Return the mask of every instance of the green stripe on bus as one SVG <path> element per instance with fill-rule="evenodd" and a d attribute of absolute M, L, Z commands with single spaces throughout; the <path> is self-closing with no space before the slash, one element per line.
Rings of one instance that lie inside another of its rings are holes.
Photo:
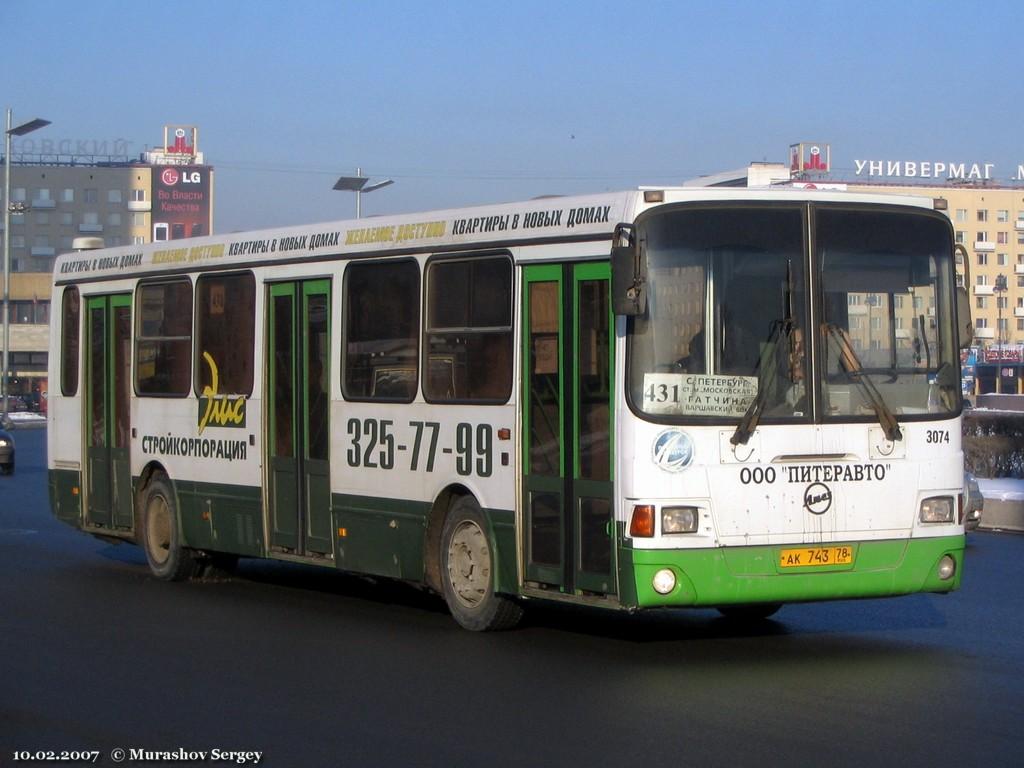
<path fill-rule="evenodd" d="M 342 494 L 333 494 L 333 509 L 336 532 L 336 564 L 341 570 L 384 576 L 423 583 L 425 571 L 424 559 L 426 530 L 433 506 L 432 502 Z M 515 516 L 513 510 L 484 509 L 483 514 L 490 523 L 494 549 L 495 590 L 499 592 L 514 594 L 518 592 L 516 564 Z"/>
<path fill-rule="evenodd" d="M 82 523 L 81 504 L 81 497 L 82 474 L 80 470 L 50 469 L 48 473 L 48 485 L 51 507 L 56 518 L 79 529 Z"/>
<path fill-rule="evenodd" d="M 176 491 L 184 543 L 192 548 L 251 556 L 266 557 L 263 531 L 262 508 L 262 492 L 258 486 L 249 486 L 179 481 L 172 481 Z M 139 481 L 135 478 L 135 488 Z"/>
<path fill-rule="evenodd" d="M 893 596 L 921 592 L 948 592 L 960 587 L 965 536 L 933 538 L 855 542 L 856 556 L 852 566 L 827 566 L 804 569 L 783 569 L 778 567 L 779 550 L 801 545 L 763 546 L 685 550 L 642 550 L 622 547 L 619 551 L 621 600 L 623 604 L 644 607 L 708 606 L 762 602 L 787 602 Z M 666 567 L 676 575 L 676 587 L 667 595 L 658 594 L 651 586 L 655 573 Z M 957 565 L 953 579 L 941 580 L 938 575 L 939 560 L 945 555 L 953 556 Z"/>

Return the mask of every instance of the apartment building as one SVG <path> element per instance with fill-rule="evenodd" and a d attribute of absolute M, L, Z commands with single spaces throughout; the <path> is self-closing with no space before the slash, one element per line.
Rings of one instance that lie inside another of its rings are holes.
<path fill-rule="evenodd" d="M 0 221 L 0 243 L 8 236 L 10 257 L 9 320 L 10 350 L 1 350 L 8 355 L 8 393 L 26 395 L 47 391 L 48 342 L 53 264 L 57 255 L 69 251 L 75 238 L 86 236 L 101 238 L 108 247 L 211 234 L 213 222 L 213 168 L 204 164 L 195 126 L 164 126 L 164 144 L 133 159 L 115 156 L 11 153 L 10 232 L 4 232 Z"/>

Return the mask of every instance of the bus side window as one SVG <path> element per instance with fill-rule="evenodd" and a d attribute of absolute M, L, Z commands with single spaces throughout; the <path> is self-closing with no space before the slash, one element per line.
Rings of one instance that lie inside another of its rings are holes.
<path fill-rule="evenodd" d="M 420 276 L 418 264 L 412 260 L 348 264 L 344 284 L 344 325 L 342 345 L 342 389 L 346 399 L 412 402 L 417 390 Z"/>
<path fill-rule="evenodd" d="M 428 359 L 424 388 L 426 400 L 434 402 L 466 402 L 503 403 L 508 401 L 512 388 L 512 262 L 505 256 L 437 260 L 427 266 L 427 303 L 425 341 Z"/>
<path fill-rule="evenodd" d="M 65 290 L 63 297 L 61 334 L 62 332 L 61 393 L 66 396 L 73 396 L 77 394 L 79 377 L 80 299 L 77 287 L 70 287 Z"/>
<path fill-rule="evenodd" d="M 247 272 L 224 275 L 205 275 L 198 278 L 196 287 L 197 317 L 197 343 L 195 351 L 196 393 L 201 396 L 207 387 L 212 388 L 216 369 L 217 395 L 252 395 L 254 379 L 254 366 L 253 362 L 256 288 L 253 273 Z"/>
<path fill-rule="evenodd" d="M 192 314 L 192 284 L 187 278 L 139 285 L 137 296 L 135 360 L 136 388 L 139 395 L 187 396 L 191 388 Z"/>

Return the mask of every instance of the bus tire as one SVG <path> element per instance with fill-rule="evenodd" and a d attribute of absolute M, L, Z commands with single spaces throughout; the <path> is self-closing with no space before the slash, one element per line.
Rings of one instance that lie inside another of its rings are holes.
<path fill-rule="evenodd" d="M 512 599 L 495 593 L 494 586 L 492 545 L 486 533 L 487 526 L 478 503 L 472 496 L 460 496 L 449 509 L 441 537 L 441 577 L 444 596 L 450 611 L 458 624 L 472 631 L 495 631 L 513 628 L 520 620 L 523 612 L 521 606 Z"/>
<path fill-rule="evenodd" d="M 198 563 L 192 551 L 182 546 L 174 494 L 169 481 L 164 474 L 156 474 L 151 477 L 142 494 L 141 519 L 141 540 L 151 572 L 162 581 L 180 581 L 189 579 L 197 573 Z"/>
<path fill-rule="evenodd" d="M 196 577 L 210 581 L 225 581 L 233 578 L 239 559 L 237 555 L 226 553 L 215 552 L 206 554 L 198 563 Z"/>
<path fill-rule="evenodd" d="M 760 603 L 756 604 L 749 604 L 727 605 L 717 607 L 718 612 L 726 619 L 739 622 L 750 622 L 763 620 L 772 616 L 780 610 L 782 603 Z"/>

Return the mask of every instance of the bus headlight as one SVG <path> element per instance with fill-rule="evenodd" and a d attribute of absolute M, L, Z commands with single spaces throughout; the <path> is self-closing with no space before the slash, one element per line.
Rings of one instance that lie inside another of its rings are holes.
<path fill-rule="evenodd" d="M 954 558 L 947 554 L 940 559 L 938 567 L 938 575 L 939 579 L 945 581 L 950 579 L 955 575 L 956 569 L 956 562 Z"/>
<path fill-rule="evenodd" d="M 697 530 L 699 519 L 699 511 L 696 507 L 683 506 L 679 507 L 663 507 L 661 513 L 661 529 L 663 534 L 693 533 Z"/>
<path fill-rule="evenodd" d="M 656 572 L 652 580 L 652 585 L 654 589 L 658 594 L 665 595 L 669 594 L 676 587 L 676 578 L 674 573 L 671 569 L 663 568 Z"/>
<path fill-rule="evenodd" d="M 919 518 L 921 523 L 951 523 L 954 519 L 954 499 L 951 497 L 932 497 L 922 501 L 920 507 Z"/>

